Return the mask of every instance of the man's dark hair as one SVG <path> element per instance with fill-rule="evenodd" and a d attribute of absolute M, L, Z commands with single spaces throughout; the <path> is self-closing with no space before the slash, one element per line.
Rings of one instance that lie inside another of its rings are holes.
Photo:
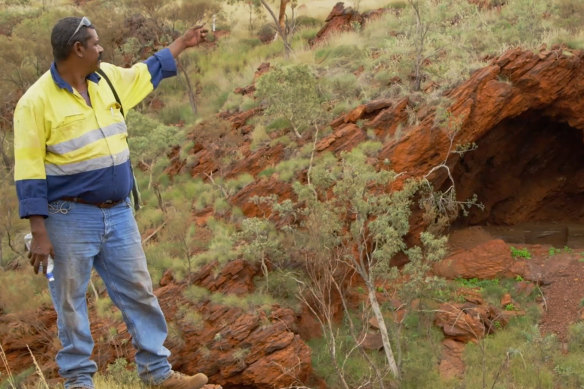
<path fill-rule="evenodd" d="M 67 17 L 58 21 L 53 28 L 51 35 L 51 45 L 52 45 L 54 61 L 58 62 L 66 59 L 69 55 L 75 42 L 80 41 L 85 48 L 89 37 L 88 28 L 95 29 L 93 25 L 88 26 L 82 25 L 76 33 L 72 36 L 75 31 L 80 24 L 82 18 L 76 17 Z"/>

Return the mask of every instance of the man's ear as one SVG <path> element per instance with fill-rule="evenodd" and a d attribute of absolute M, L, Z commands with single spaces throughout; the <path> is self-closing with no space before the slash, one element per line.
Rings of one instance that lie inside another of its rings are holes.
<path fill-rule="evenodd" d="M 76 41 L 73 45 L 72 50 L 73 53 L 77 56 L 81 58 L 85 55 L 84 54 L 85 49 L 83 45 L 80 41 Z"/>

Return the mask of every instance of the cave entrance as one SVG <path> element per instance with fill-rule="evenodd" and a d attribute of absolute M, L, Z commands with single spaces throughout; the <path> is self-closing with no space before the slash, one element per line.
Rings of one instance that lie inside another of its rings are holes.
<path fill-rule="evenodd" d="M 584 248 L 584 132 L 544 116 L 538 111 L 528 111 L 521 116 L 503 121 L 476 142 L 478 149 L 466 153 L 452 170 L 459 200 L 471 198 L 476 192 L 479 202 L 485 206 L 484 211 L 473 206 L 468 217 L 460 216 L 454 227 L 482 226 L 495 237 L 501 238 L 510 243 L 547 244 L 557 247 Z"/>

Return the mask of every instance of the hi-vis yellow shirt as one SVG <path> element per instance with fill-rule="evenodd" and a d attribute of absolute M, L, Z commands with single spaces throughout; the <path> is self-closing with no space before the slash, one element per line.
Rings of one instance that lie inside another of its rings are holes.
<path fill-rule="evenodd" d="M 37 215 L 48 216 L 48 203 L 67 197 L 76 197 L 92 203 L 121 200 L 128 196 L 133 184 L 127 140 L 127 129 L 123 115 L 111 89 L 105 80 L 95 73 L 90 74 L 87 79 L 90 107 L 81 95 L 62 79 L 54 65 L 31 86 L 18 102 L 14 115 L 15 178 L 21 218 Z M 165 48 L 144 61 L 129 68 L 123 68 L 105 63 L 101 63 L 101 68 L 111 81 L 121 101 L 125 113 L 146 97 L 157 85 L 164 78 L 176 75 L 176 64 L 169 50 Z"/>

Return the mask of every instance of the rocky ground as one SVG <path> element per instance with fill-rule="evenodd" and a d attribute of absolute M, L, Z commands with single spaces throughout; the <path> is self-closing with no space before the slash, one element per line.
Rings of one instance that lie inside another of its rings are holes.
<path fill-rule="evenodd" d="M 479 340 L 492 330 L 495 321 L 505 324 L 512 316 L 524 314 L 523 307 L 518 306 L 515 300 L 520 294 L 528 295 L 537 288 L 540 293 L 539 302 L 541 313 L 540 330 L 543 335 L 555 334 L 563 345 L 563 349 L 567 350 L 569 326 L 584 318 L 583 314 L 584 288 L 584 246 L 558 247 L 550 244 L 526 243 L 518 239 L 544 228 L 547 232 L 563 231 L 563 228 L 550 229 L 549 225 L 525 225 L 519 229 L 515 226 L 492 228 L 477 226 L 460 229 L 452 232 L 449 239 L 450 255 L 434 267 L 434 272 L 451 280 L 460 277 L 467 279 L 490 279 L 504 277 L 520 279 L 512 293 L 505 295 L 498 306 L 492 306 L 484 301 L 480 294 L 471 290 L 464 292 L 464 302 L 443 304 L 434 323 L 443 329 L 445 337 L 440 365 L 441 375 L 449 377 L 464 375 L 464 365 L 462 355 L 466 342 Z M 514 237 L 512 242 L 506 242 L 492 235 L 488 230 L 507 236 L 510 234 Z M 529 258 L 512 256 L 513 248 L 529 254 Z M 504 309 L 509 304 L 515 304 L 518 310 L 508 311 Z M 549 234 L 543 234 L 542 240 L 549 239 Z M 518 233 L 518 230 L 525 231 L 526 235 Z"/>
<path fill-rule="evenodd" d="M 533 247 L 534 258 L 532 266 L 542 274 L 542 288 L 545 299 L 544 312 L 540 325 L 541 331 L 545 334 L 552 333 L 557 334 L 562 341 L 566 341 L 568 326 L 580 320 L 584 320 L 583 310 L 584 294 L 584 250 L 558 254 L 551 257 L 546 253 L 544 248 L 543 253 L 538 252 L 539 247 Z"/>
<path fill-rule="evenodd" d="M 493 274 L 502 274 L 503 266 L 508 266 L 507 276 L 520 275 L 540 288 L 543 295 L 542 302 L 543 314 L 540 327 L 543 334 L 556 334 L 562 340 L 566 340 L 568 325 L 584 318 L 584 243 L 580 229 L 570 225 L 569 229 L 563 224 L 550 225 L 538 224 L 492 228 L 479 226 L 461 229 L 452 233 L 450 237 L 450 246 L 453 253 L 470 252 L 477 247 L 488 248 L 489 256 L 490 267 L 482 265 L 482 269 L 474 272 L 474 277 L 483 278 L 491 278 Z M 512 247 L 526 249 L 531 255 L 530 259 L 509 262 L 507 253 Z M 497 237 L 505 237 L 507 243 L 501 245 L 500 253 L 496 254 L 491 245 Z M 507 264 L 493 270 L 495 263 Z M 565 235 L 567 230 L 576 231 L 571 234 Z M 461 266 L 460 272 L 469 271 Z M 496 256 L 506 259 L 497 261 Z M 566 240 L 571 245 L 565 245 Z M 474 264 L 477 257 L 475 252 Z"/>

